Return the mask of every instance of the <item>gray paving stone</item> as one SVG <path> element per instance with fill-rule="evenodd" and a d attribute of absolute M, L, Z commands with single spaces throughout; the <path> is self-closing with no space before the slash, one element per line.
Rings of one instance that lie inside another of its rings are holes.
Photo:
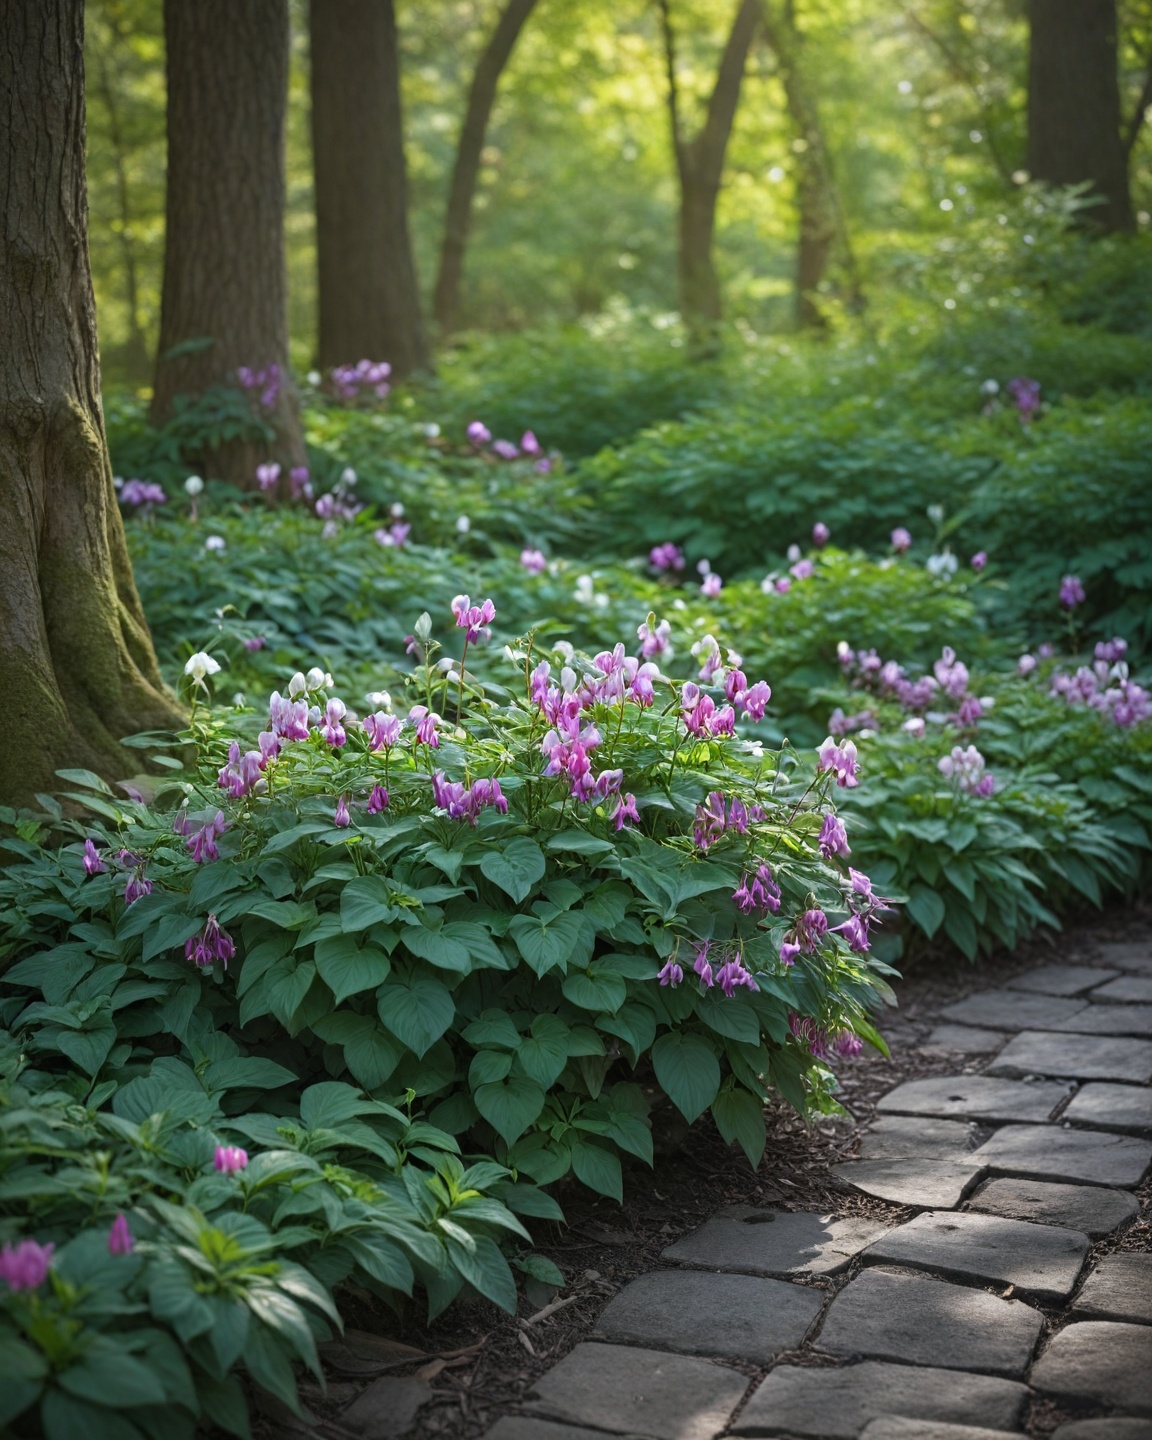
<path fill-rule="evenodd" d="M 1142 1039 L 1037 1031 L 1024 1031 L 1014 1037 L 987 1068 L 986 1074 L 1019 1077 L 1033 1075 L 1069 1077 L 1087 1080 L 1110 1080 L 1146 1084 L 1152 1077 L 1152 1042 Z"/>
<path fill-rule="evenodd" d="M 954 1208 L 985 1173 L 984 1167 L 964 1161 L 911 1158 L 851 1161 L 831 1168 L 831 1173 L 862 1191 L 895 1204 L 940 1209 Z"/>
<path fill-rule="evenodd" d="M 604 1431 L 572 1426 L 546 1420 L 533 1416 L 508 1416 L 502 1418 L 487 1432 L 483 1440 L 604 1440 Z M 634 1437 L 625 1440 L 643 1440 L 643 1437 Z"/>
<path fill-rule="evenodd" d="M 1068 1085 L 1047 1081 L 1021 1081 L 982 1076 L 957 1076 L 915 1080 L 899 1085 L 880 1100 L 878 1106 L 879 1112 L 927 1115 L 945 1118 L 962 1118 L 1000 1122 L 1047 1120 L 1057 1106 L 1065 1100 L 1069 1092 Z"/>
<path fill-rule="evenodd" d="M 1072 1292 L 1089 1249 L 1089 1238 L 1080 1232 L 1046 1225 L 1030 1224 L 1009 1218 L 973 1213 L 938 1212 L 922 1214 L 888 1232 L 868 1248 L 863 1257 L 865 1262 L 911 1266 L 962 1279 L 1012 1285 L 1021 1292 L 1047 1299 L 1062 1299 Z"/>
<path fill-rule="evenodd" d="M 1152 1133 L 1152 1089 L 1130 1085 L 1095 1083 L 1083 1086 L 1075 1095 L 1060 1118 L 1077 1124 L 1094 1126 L 1101 1129 L 1142 1133 Z"/>
<path fill-rule="evenodd" d="M 918 1275 L 866 1270 L 835 1296 L 816 1343 L 820 1350 L 844 1357 L 856 1356 L 1023 1378 L 1044 1324 L 1043 1314 L 1020 1301 L 1001 1299 L 980 1289 L 956 1285 Z"/>
<path fill-rule="evenodd" d="M 1075 1322 L 1058 1332 L 1032 1370 L 1031 1386 L 1047 1394 L 1095 1402 L 1135 1415 L 1152 1416 L 1152 1327 L 1101 1321 Z"/>
<path fill-rule="evenodd" d="M 1057 1023 L 1065 1022 L 1087 1007 L 1086 1001 L 1030 993 L 1004 988 L 976 993 L 943 1009 L 940 1013 L 943 1020 L 1000 1030 L 1042 1029 L 1055 1028 Z"/>
<path fill-rule="evenodd" d="M 664 1250 L 662 1258 L 675 1262 L 755 1275 L 832 1274 L 844 1268 L 856 1255 L 885 1231 L 886 1223 L 857 1217 L 840 1220 L 810 1212 L 781 1212 L 744 1206 L 731 1206 L 707 1222 L 700 1229 Z"/>
<path fill-rule="evenodd" d="M 1119 972 L 1086 965 L 1052 964 L 1029 971 L 1007 982 L 1007 988 L 1064 997 L 1074 997 L 1116 977 Z"/>
<path fill-rule="evenodd" d="M 1089 1275 L 1074 1304 L 1074 1312 L 1078 1317 L 1113 1320 L 1152 1325 L 1152 1253 L 1118 1252 L 1103 1258 Z"/>
<path fill-rule="evenodd" d="M 1071 1421 L 1061 1425 L 1053 1434 L 1050 1440 L 1152 1440 L 1152 1421 L 1131 1417 L 1112 1417 Z"/>
<path fill-rule="evenodd" d="M 861 1433 L 860 1440 L 1004 1440 L 1007 1432 L 972 1426 L 910 1419 L 892 1416 L 886 1416 L 870 1422 Z"/>
<path fill-rule="evenodd" d="M 1015 1430 L 1028 1393 L 1026 1387 L 1015 1381 L 952 1370 L 869 1361 L 844 1367 L 777 1366 L 755 1390 L 731 1431 L 740 1436 L 793 1436 L 808 1440 L 854 1440 L 869 1421 L 883 1415 L 947 1421 L 1001 1430 Z"/>
<path fill-rule="evenodd" d="M 1128 974 L 1092 990 L 1090 999 L 1097 1002 L 1120 1003 L 1152 1003 L 1152 976 Z"/>
<path fill-rule="evenodd" d="M 406 1378 L 385 1376 L 372 1382 L 339 1417 L 340 1424 L 366 1440 L 396 1440 L 408 1434 L 415 1422 L 417 1412 L 431 1397 L 431 1389 L 428 1384 L 413 1377 Z"/>
<path fill-rule="evenodd" d="M 1152 1144 L 1143 1139 L 1100 1131 L 1036 1125 L 1008 1125 L 999 1130 L 972 1154 L 974 1161 L 986 1164 L 994 1174 L 1006 1174 L 1062 1182 L 1069 1181 L 1131 1189 L 1139 1183 L 1152 1159 Z"/>
<path fill-rule="evenodd" d="M 945 1120 L 922 1116 L 888 1115 L 875 1120 L 861 1136 L 859 1154 L 862 1159 L 889 1159 L 918 1157 L 941 1159 L 959 1159 L 972 1151 L 978 1142 L 977 1128 L 973 1123 Z"/>
<path fill-rule="evenodd" d="M 1127 1192 L 1098 1186 L 1058 1184 L 1023 1178 L 1002 1178 L 992 1180 L 978 1190 L 969 1203 L 972 1210 L 1037 1223 L 1057 1225 L 1082 1232 L 1092 1238 L 1100 1238 L 1111 1233 L 1136 1215 L 1139 1209 L 1137 1201 Z"/>
<path fill-rule="evenodd" d="M 1126 1035 L 1141 1038 L 1152 1038 L 1152 1005 L 1113 1005 L 1091 1004 L 1066 1021 L 1058 1021 L 1046 1026 L 1049 1030 L 1062 1032 L 1107 1035 Z"/>
<path fill-rule="evenodd" d="M 682 1270 L 650 1272 L 636 1279 L 612 1299 L 600 1317 L 593 1336 L 619 1342 L 688 1354 L 746 1360 L 763 1366 L 781 1350 L 798 1347 L 823 1307 L 825 1296 L 820 1290 L 776 1280 L 736 1274 L 718 1274 Z"/>
<path fill-rule="evenodd" d="M 929 1036 L 924 1048 L 933 1048 L 951 1050 L 961 1053 L 981 1054 L 994 1052 L 1002 1047 L 1006 1039 L 1005 1033 L 999 1031 L 958 1024 L 943 1024 L 935 1027 Z"/>
<path fill-rule="evenodd" d="M 1152 974 L 1152 941 L 1142 942 L 1121 942 L 1097 946 L 1097 952 L 1104 964 L 1118 969 L 1137 973 Z"/>
<path fill-rule="evenodd" d="M 749 1384 L 745 1376 L 706 1360 L 642 1348 L 583 1342 L 535 1382 L 524 1408 L 534 1415 L 625 1435 L 637 1434 L 657 1440 L 712 1440 L 725 1426 Z"/>

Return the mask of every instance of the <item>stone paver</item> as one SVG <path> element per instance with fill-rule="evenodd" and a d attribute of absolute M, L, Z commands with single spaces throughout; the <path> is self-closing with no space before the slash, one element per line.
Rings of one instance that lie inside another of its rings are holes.
<path fill-rule="evenodd" d="M 1056 1225 L 1082 1232 L 1092 1238 L 1100 1238 L 1111 1233 L 1134 1217 L 1139 1209 L 1137 1201 L 1127 1192 L 1098 1186 L 1060 1184 L 1021 1178 L 1002 1178 L 990 1181 L 979 1189 L 969 1202 L 971 1210 L 1038 1223 Z"/>
<path fill-rule="evenodd" d="M 878 1106 L 879 1112 L 928 1115 L 944 1118 L 963 1118 L 1001 1122 L 1047 1120 L 1055 1109 L 1068 1095 L 1069 1086 L 1049 1081 L 1021 1081 L 982 1076 L 959 1076 L 915 1080 L 899 1085 L 880 1100 Z"/>
<path fill-rule="evenodd" d="M 1032 969 L 1007 982 L 1007 988 L 1064 997 L 1074 997 L 1117 977 L 1120 972 L 1087 965 L 1053 964 Z"/>
<path fill-rule="evenodd" d="M 1091 991 L 1090 997 L 1093 1001 L 1112 1003 L 1152 1003 L 1152 975 L 1125 975 Z"/>
<path fill-rule="evenodd" d="M 1036 1390 L 1064 1398 L 1092 1401 L 1129 1413 L 1152 1416 L 1152 1327 L 1101 1321 L 1072 1323 L 1056 1335 L 1032 1370 L 1031 1383 Z"/>
<path fill-rule="evenodd" d="M 1104 1035 L 1124 1035 L 1146 1039 L 1152 1037 L 1152 1005 L 1113 1005 L 1091 1004 L 1066 1021 L 1052 1023 L 1045 1028 L 1056 1032 Z"/>
<path fill-rule="evenodd" d="M 1134 1038 L 1037 1031 L 1024 1031 L 1014 1037 L 987 1068 L 986 1074 L 1019 1077 L 1033 1075 L 1069 1077 L 1086 1080 L 1108 1080 L 1146 1084 L 1152 1077 L 1152 1042 Z"/>
<path fill-rule="evenodd" d="M 930 1034 L 924 1048 L 934 1048 L 974 1054 L 993 1053 L 1004 1045 L 1006 1038 L 1004 1032 L 970 1026 L 948 1023 L 936 1026 Z"/>
<path fill-rule="evenodd" d="M 1076 1094 L 1060 1118 L 1077 1124 L 1094 1126 L 1102 1129 L 1152 1134 L 1152 1089 L 1118 1084 L 1094 1083 L 1083 1086 Z"/>
<path fill-rule="evenodd" d="M 905 1158 L 853 1161 L 831 1167 L 831 1173 L 862 1191 L 895 1204 L 938 1209 L 952 1208 L 959 1204 L 969 1190 L 986 1173 L 984 1167 L 964 1161 Z"/>
<path fill-rule="evenodd" d="M 889 1159 L 918 1157 L 941 1159 L 959 1159 L 972 1151 L 978 1142 L 976 1126 L 971 1123 L 916 1116 L 888 1115 L 875 1120 L 860 1138 L 859 1155 L 864 1159 Z"/>
<path fill-rule="evenodd" d="M 339 1424 L 366 1440 L 398 1440 L 408 1434 L 415 1422 L 417 1412 L 431 1397 L 431 1386 L 413 1377 L 405 1378 L 385 1376 L 368 1385 L 339 1417 Z"/>
<path fill-rule="evenodd" d="M 884 1222 L 854 1217 L 840 1220 L 809 1212 L 781 1212 L 744 1206 L 733 1206 L 720 1213 L 695 1232 L 664 1250 L 662 1259 L 754 1275 L 831 1274 L 844 1268 L 855 1256 L 888 1228 Z"/>
<path fill-rule="evenodd" d="M 732 1274 L 715 1274 L 693 1271 L 656 1271 L 641 1276 L 619 1293 L 604 1310 L 593 1334 L 598 1338 L 688 1354 L 744 1360 L 763 1365 L 782 1350 L 798 1347 L 822 1308 L 825 1296 L 820 1290 L 771 1279 Z"/>
<path fill-rule="evenodd" d="M 641 1348 L 583 1342 L 534 1384 L 524 1408 L 534 1415 L 625 1435 L 637 1434 L 657 1440 L 712 1440 L 724 1427 L 749 1384 L 742 1374 L 701 1359 Z"/>
<path fill-rule="evenodd" d="M 1144 942 L 1122 942 L 1097 946 L 1097 950 L 1104 964 L 1118 969 L 1137 973 L 1152 974 L 1152 945 Z"/>
<path fill-rule="evenodd" d="M 995 989 L 974 994 L 943 1009 L 940 1013 L 943 1020 L 1000 1030 L 1047 1029 L 1067 1021 L 1089 1006 L 1087 1001 L 1033 994 L 1018 990 Z"/>
<path fill-rule="evenodd" d="M 1131 1417 L 1112 1417 L 1072 1421 L 1060 1426 L 1053 1434 L 1050 1440 L 1152 1440 L 1152 1421 Z"/>
<path fill-rule="evenodd" d="M 482 1440 L 604 1440 L 604 1431 L 571 1426 L 538 1418 L 522 1416 L 505 1416 L 486 1432 Z M 633 1440 L 642 1440 L 641 1436 Z"/>
<path fill-rule="evenodd" d="M 1062 1299 L 1072 1292 L 1089 1248 L 1088 1236 L 1076 1231 L 983 1214 L 946 1212 L 922 1214 L 888 1232 L 868 1248 L 863 1257 L 866 1263 L 908 1265 L 963 1279 L 1010 1285 L 1025 1293 L 1049 1299 Z"/>
<path fill-rule="evenodd" d="M 835 1296 L 816 1343 L 819 1350 L 845 1357 L 855 1356 L 995 1374 L 1015 1379 L 1023 1378 L 1044 1324 L 1043 1314 L 1020 1301 L 1001 1299 L 980 1289 L 956 1285 L 918 1275 L 866 1270 Z"/>
<path fill-rule="evenodd" d="M 842 1367 L 777 1366 L 755 1390 L 731 1431 L 740 1436 L 793 1436 L 808 1440 L 855 1440 L 868 1421 L 884 1415 L 948 1421 L 999 1430 L 1015 1430 L 1029 1392 L 1020 1382 L 952 1370 L 869 1361 Z"/>
<path fill-rule="evenodd" d="M 861 1433 L 860 1440 L 1005 1440 L 1006 1432 L 987 1428 L 911 1419 L 891 1416 L 884 1416 L 869 1423 Z"/>
<path fill-rule="evenodd" d="M 1130 1189 L 1139 1183 L 1152 1159 L 1152 1144 L 1142 1139 L 1099 1131 L 1067 1129 L 1060 1126 L 1008 1125 L 999 1130 L 973 1153 L 973 1159 L 988 1166 L 993 1172 L 1061 1182 L 1072 1181 Z"/>
<path fill-rule="evenodd" d="M 1074 1304 L 1074 1312 L 1080 1318 L 1104 1319 L 1152 1325 L 1152 1254 L 1144 1253 L 1119 1252 L 1103 1258 L 1089 1275 Z"/>

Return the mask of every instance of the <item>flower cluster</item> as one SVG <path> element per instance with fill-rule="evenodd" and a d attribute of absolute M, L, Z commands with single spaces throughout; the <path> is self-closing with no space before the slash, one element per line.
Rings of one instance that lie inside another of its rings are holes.
<path fill-rule="evenodd" d="M 1062 578 L 1059 589 L 1059 604 L 1066 609 L 1071 610 L 1085 601 L 1086 596 L 1082 582 L 1077 575 L 1068 574 Z"/>
<path fill-rule="evenodd" d="M 827 1029 L 821 1026 L 813 1018 L 792 1012 L 788 1018 L 792 1035 L 803 1044 L 815 1059 L 829 1059 L 834 1055 L 844 1058 L 853 1057 L 861 1053 L 864 1044 L 850 1029 L 842 1029 L 830 1035 Z"/>
<path fill-rule="evenodd" d="M 649 555 L 649 562 L 652 568 L 660 574 L 679 573 L 685 568 L 685 555 L 679 546 L 672 542 L 666 542 L 651 548 Z"/>
<path fill-rule="evenodd" d="M 843 788 L 855 788 L 858 784 L 858 774 L 857 747 L 853 741 L 847 739 L 839 745 L 833 737 L 829 735 L 818 749 L 818 772 L 832 772 L 835 776 L 837 785 Z"/>
<path fill-rule="evenodd" d="M 159 484 L 133 478 L 126 481 L 118 481 L 117 486 L 120 503 L 137 508 L 167 503 L 167 495 Z"/>
<path fill-rule="evenodd" d="M 1097 644 L 1092 666 L 1080 666 L 1073 675 L 1057 670 L 1052 676 L 1050 694 L 1073 706 L 1083 705 L 1096 710 L 1122 728 L 1130 728 L 1152 717 L 1152 697 L 1146 689 L 1130 679 L 1126 662 L 1119 657 L 1127 652 L 1126 642 L 1119 638 Z"/>
<path fill-rule="evenodd" d="M 467 787 L 463 783 L 447 781 L 442 772 L 437 771 L 432 778 L 433 795 L 436 807 L 447 812 L 452 819 L 467 819 L 471 825 L 475 825 L 480 811 L 487 806 L 494 808 L 498 813 L 507 814 L 508 802 L 503 794 L 498 780 L 493 778 L 479 778 Z"/>
<path fill-rule="evenodd" d="M 451 602 L 452 612 L 456 618 L 457 627 L 466 630 L 466 639 L 468 643 L 475 643 L 488 636 L 488 628 L 495 618 L 496 612 L 492 599 L 486 599 L 478 605 L 472 605 L 469 595 L 457 595 Z"/>
<path fill-rule="evenodd" d="M 322 531 L 323 538 L 331 539 L 338 533 L 340 521 L 351 522 L 363 511 L 364 505 L 352 501 L 351 496 L 358 479 L 356 470 L 346 466 L 332 491 L 323 494 L 316 499 L 314 507 L 316 515 L 325 521 Z"/>
<path fill-rule="evenodd" d="M 505 439 L 493 440 L 490 430 L 478 419 L 468 425 L 466 433 L 469 443 L 478 450 L 490 445 L 491 452 L 501 459 L 508 461 L 524 458 L 534 460 L 534 469 L 541 474 L 549 474 L 553 467 L 553 459 L 544 453 L 543 448 L 531 429 L 524 432 L 518 445 Z"/>
<path fill-rule="evenodd" d="M 1028 425 L 1041 406 L 1041 386 L 1039 381 L 1023 376 L 1015 378 L 1008 383 L 1007 390 L 1015 406 L 1021 423 Z"/>
<path fill-rule="evenodd" d="M 28 1238 L 14 1244 L 6 1242 L 0 1250 L 0 1278 L 12 1292 L 32 1291 L 39 1288 L 47 1277 L 55 1247 L 52 1243 L 42 1245 L 32 1239 Z"/>
<path fill-rule="evenodd" d="M 261 369 L 255 369 L 245 366 L 238 367 L 236 371 L 237 383 L 265 410 L 270 411 L 275 408 L 280 394 L 282 383 L 282 373 L 279 364 L 273 363 Z"/>
<path fill-rule="evenodd" d="M 330 372 L 330 383 L 335 396 L 344 403 L 353 404 L 365 395 L 372 395 L 378 400 L 385 399 L 391 390 L 390 379 L 392 368 L 387 362 L 373 362 L 364 358 L 355 364 L 334 367 Z"/>
<path fill-rule="evenodd" d="M 711 941 L 704 940 L 696 944 L 693 970 L 698 979 L 700 992 L 704 993 L 714 987 L 719 988 L 728 998 L 732 998 L 739 987 L 758 992 L 760 987 L 738 952 L 721 952 L 714 965 L 711 955 Z M 676 987 L 684 981 L 683 967 L 673 957 L 665 965 L 657 977 L 661 986 Z"/>
<path fill-rule="evenodd" d="M 704 803 L 697 804 L 693 828 L 693 843 L 697 849 L 705 850 L 715 843 L 726 833 L 745 834 L 749 825 L 763 821 L 765 814 L 761 806 L 757 804 L 747 807 L 739 797 L 735 797 L 726 805 L 721 792 L 714 791 L 709 793 Z"/>
<path fill-rule="evenodd" d="M 965 748 L 955 745 L 949 755 L 939 758 L 938 768 L 945 777 L 952 780 L 960 790 L 980 798 L 986 798 L 995 792 L 995 781 L 993 775 L 985 770 L 985 759 L 973 744 Z"/>
<path fill-rule="evenodd" d="M 211 967 L 218 959 L 227 968 L 228 961 L 234 957 L 235 951 L 234 941 L 220 926 L 214 913 L 210 913 L 202 930 L 185 942 L 185 959 L 201 968 Z"/>

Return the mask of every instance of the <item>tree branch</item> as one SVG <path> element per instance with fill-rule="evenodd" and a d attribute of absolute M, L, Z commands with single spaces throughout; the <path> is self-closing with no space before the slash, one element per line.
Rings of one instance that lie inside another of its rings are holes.
<path fill-rule="evenodd" d="M 1130 157 L 1140 133 L 1143 123 L 1146 111 L 1152 103 L 1152 55 L 1149 55 L 1146 64 L 1145 79 L 1136 105 L 1125 131 L 1122 142 L 1126 160 Z"/>
<path fill-rule="evenodd" d="M 669 0 L 657 0 L 663 36 L 668 88 L 667 97 L 673 144 L 678 164 L 682 166 L 684 162 L 684 145 L 678 84 L 676 70 L 676 57 L 675 34 L 672 22 Z"/>

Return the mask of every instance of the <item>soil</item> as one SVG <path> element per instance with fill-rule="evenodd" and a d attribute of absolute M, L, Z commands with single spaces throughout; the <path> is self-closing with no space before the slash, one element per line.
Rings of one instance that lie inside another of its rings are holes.
<path fill-rule="evenodd" d="M 633 1278 L 661 1266 L 662 1251 L 724 1206 L 739 1203 L 904 1221 L 915 1212 L 854 1192 L 828 1172 L 856 1152 L 859 1126 L 871 1118 L 879 1098 L 905 1079 L 979 1071 L 981 1057 L 965 1058 L 924 1044 L 942 1008 L 976 991 L 996 986 L 1043 962 L 1088 960 L 1101 942 L 1152 940 L 1152 900 L 1144 900 L 1124 910 L 1036 938 L 1013 953 L 972 964 L 946 955 L 927 956 L 895 987 L 900 1007 L 881 1028 L 892 1051 L 890 1059 L 873 1052 L 837 1065 L 845 1114 L 806 1123 L 783 1102 L 768 1108 L 768 1147 L 757 1171 L 704 1120 L 686 1132 L 675 1152 L 658 1160 L 655 1172 L 637 1162 L 626 1168 L 624 1207 L 575 1185 L 554 1191 L 567 1217 L 564 1226 L 533 1224 L 536 1249 L 559 1265 L 567 1281 L 555 1299 L 550 1289 L 523 1295 L 516 1318 L 482 1300 L 456 1305 L 431 1327 L 420 1324 L 416 1311 L 397 1318 L 366 1294 L 342 1305 L 352 1341 L 339 1370 L 331 1370 L 327 1396 L 316 1386 L 301 1387 L 321 1434 L 336 1440 L 353 1436 L 338 1416 L 369 1379 L 381 1374 L 414 1375 L 432 1383 L 431 1397 L 408 1434 L 409 1440 L 478 1440 L 501 1415 L 512 1412 L 536 1380 L 590 1333 L 604 1305 Z M 1097 1243 L 1092 1259 L 1116 1249 L 1152 1251 L 1152 1179 L 1136 1192 L 1142 1211 L 1128 1227 Z M 1034 1400 L 1028 1422 L 1028 1433 L 1044 1438 L 1070 1414 L 1054 1403 Z M 253 1429 L 259 1440 L 269 1440 L 295 1427 L 278 1406 Z M 840 1276 L 807 1281 L 822 1288 L 838 1289 L 856 1273 L 858 1263 Z M 830 1363 L 808 1353 L 784 1356 L 790 1363 Z M 1045 1312 L 1054 1328 L 1063 1311 Z M 741 1366 L 752 1378 L 765 1372 L 750 1366 Z"/>

